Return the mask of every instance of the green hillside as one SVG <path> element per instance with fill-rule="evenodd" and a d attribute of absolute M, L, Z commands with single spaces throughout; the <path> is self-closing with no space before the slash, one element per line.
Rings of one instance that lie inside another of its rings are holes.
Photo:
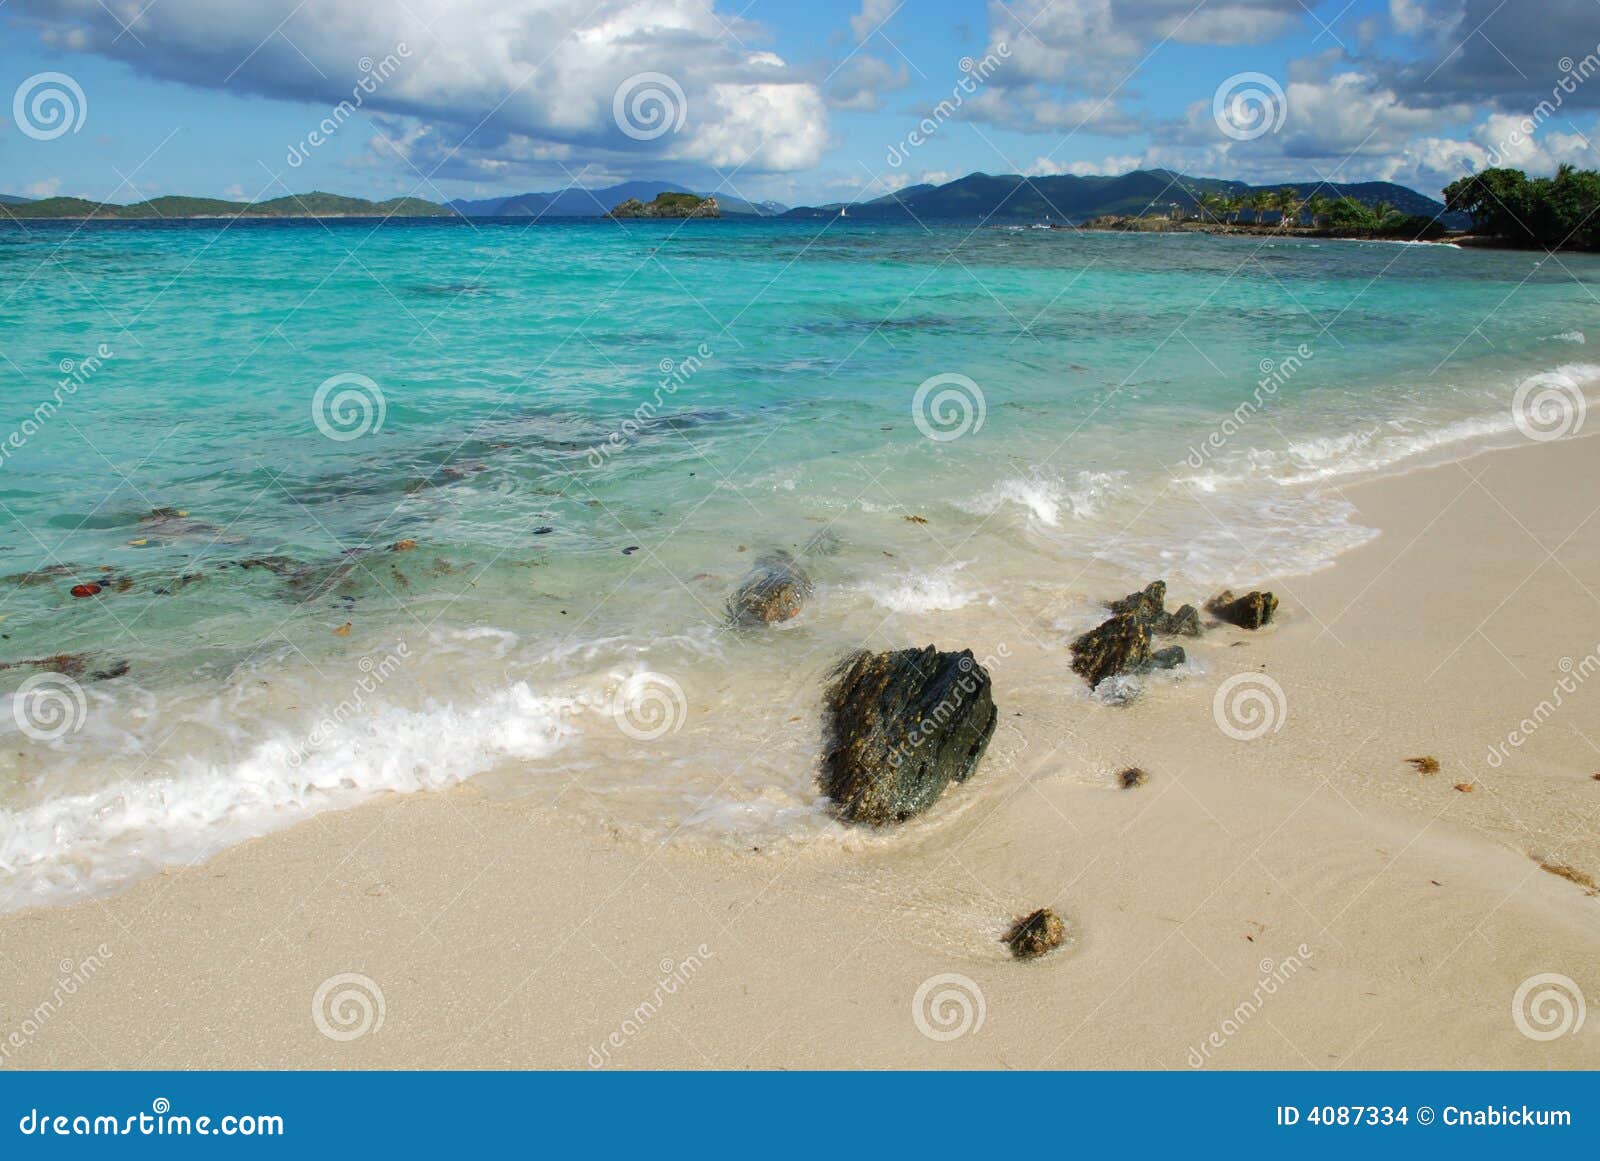
<path fill-rule="evenodd" d="M 64 219 L 159 220 L 199 218 L 384 217 L 451 217 L 455 211 L 418 198 L 397 198 L 379 202 L 318 192 L 253 203 L 180 196 L 164 196 L 128 205 L 93 202 L 78 198 L 58 197 L 16 204 L 0 203 L 0 218 L 29 219 Z"/>

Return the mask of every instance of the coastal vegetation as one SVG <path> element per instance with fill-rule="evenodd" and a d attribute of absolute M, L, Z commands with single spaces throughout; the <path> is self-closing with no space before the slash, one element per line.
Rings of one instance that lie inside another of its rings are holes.
<path fill-rule="evenodd" d="M 56 197 L 18 203 L 0 203 L 0 219 L 81 219 L 144 220 L 220 218 L 451 217 L 455 215 L 450 209 L 419 198 L 397 198 L 379 202 L 318 192 L 257 202 L 237 202 L 220 199 L 179 196 L 165 196 L 127 205 L 92 201 L 73 197 Z"/>
<path fill-rule="evenodd" d="M 1563 164 L 1552 178 L 1530 178 L 1518 169 L 1492 168 L 1454 182 L 1444 190 L 1447 208 L 1471 215 L 1471 234 L 1508 245 L 1538 248 L 1592 250 L 1600 249 L 1600 173 Z"/>
<path fill-rule="evenodd" d="M 1168 212 L 1136 215 L 1104 215 L 1085 222 L 1083 228 L 1132 232 L 1281 233 L 1305 236 L 1392 240 L 1439 240 L 1449 231 L 1444 223 L 1429 215 L 1404 213 L 1387 200 L 1369 204 L 1351 196 L 1330 197 L 1319 193 L 1303 196 L 1296 187 L 1287 186 L 1278 190 L 1260 189 L 1246 195 L 1204 191 L 1195 198 L 1193 210 L 1176 203 Z"/>

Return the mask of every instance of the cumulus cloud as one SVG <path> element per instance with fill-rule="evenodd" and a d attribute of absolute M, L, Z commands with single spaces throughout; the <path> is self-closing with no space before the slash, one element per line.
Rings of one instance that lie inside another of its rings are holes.
<path fill-rule="evenodd" d="M 909 83 L 909 71 L 903 63 L 896 67 L 879 58 L 862 53 L 851 57 L 837 69 L 827 86 L 827 99 L 833 107 L 862 111 L 875 111 L 882 107 L 882 93 L 904 89 Z"/>
<path fill-rule="evenodd" d="M 408 53 L 390 78 L 362 98 L 366 110 L 413 122 L 390 135 L 395 150 L 414 158 L 450 159 L 452 176 L 482 175 L 525 160 L 557 159 L 578 149 L 591 158 L 632 158 L 781 172 L 816 165 L 828 141 L 825 104 L 819 87 L 772 53 L 744 47 L 761 39 L 761 30 L 705 0 L 413 0 L 394 5 L 362 0 L 260 0 L 228 6 L 209 0 L 162 0 L 143 9 L 123 5 L 120 18 L 98 0 L 11 0 L 40 25 L 48 42 L 124 61 L 143 74 L 205 88 L 332 106 L 350 97 L 365 64 L 393 55 L 403 43 Z M 656 134 L 657 121 L 631 131 L 613 111 L 618 88 L 641 74 L 660 74 L 664 106 L 637 105 L 646 116 L 655 108 L 675 127 Z"/>

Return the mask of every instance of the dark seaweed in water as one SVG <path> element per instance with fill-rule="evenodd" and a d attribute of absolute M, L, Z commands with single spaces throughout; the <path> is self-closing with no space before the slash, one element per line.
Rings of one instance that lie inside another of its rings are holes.
<path fill-rule="evenodd" d="M 429 284 L 430 283 L 416 284 L 408 287 L 411 293 L 424 297 L 442 297 L 446 298 L 467 297 L 490 297 L 494 292 L 480 282 L 474 281 L 465 282 Z"/>

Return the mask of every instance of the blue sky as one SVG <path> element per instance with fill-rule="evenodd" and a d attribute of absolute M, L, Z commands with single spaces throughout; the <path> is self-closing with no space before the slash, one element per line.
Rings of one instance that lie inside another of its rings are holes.
<path fill-rule="evenodd" d="M 1600 54 L 1600 6 L 1592 0 L 1547 0 L 1530 21 L 1528 0 L 863 0 L 801 4 L 748 0 L 256 0 L 12 0 L 0 9 L 0 91 L 20 99 L 0 121 L 0 192 L 130 201 L 167 192 L 255 199 L 320 188 L 365 196 L 484 196 L 650 177 L 792 204 L 872 197 L 902 185 L 974 172 L 1120 172 L 1147 164 L 1258 181 L 1393 179 L 1431 193 L 1456 176 L 1498 161 L 1544 172 L 1563 160 L 1592 166 L 1600 76 L 1561 88 Z M 56 135 L 49 102 L 32 104 L 52 87 L 65 94 L 75 129 Z M 326 117 L 338 124 L 323 140 L 312 137 Z M 38 78 L 63 73 L 76 89 Z"/>

